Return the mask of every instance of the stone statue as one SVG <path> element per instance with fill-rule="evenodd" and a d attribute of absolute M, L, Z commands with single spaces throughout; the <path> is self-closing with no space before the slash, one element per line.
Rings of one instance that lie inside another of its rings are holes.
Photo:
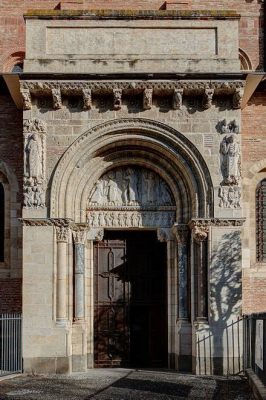
<path fill-rule="evenodd" d="M 39 141 L 38 134 L 35 133 L 29 137 L 28 142 L 26 149 L 27 155 L 27 169 L 26 171 L 29 177 L 31 177 L 39 179 L 42 175 L 42 167 L 41 162 L 42 158 L 41 153 L 41 147 L 39 143 Z"/>
<path fill-rule="evenodd" d="M 116 176 L 115 172 L 110 172 L 107 177 L 106 188 L 107 194 L 107 198 L 108 202 L 114 204 L 112 205 L 116 205 L 121 204 L 122 200 L 121 196 L 121 192 L 118 186 L 118 184 L 116 180 Z"/>
<path fill-rule="evenodd" d="M 91 196 L 89 197 L 89 201 L 92 203 L 101 204 L 103 200 L 103 182 L 102 180 L 98 180 L 95 184 L 92 190 Z"/>
<path fill-rule="evenodd" d="M 221 164 L 221 169 L 224 180 L 224 184 L 238 184 L 240 177 L 239 164 L 240 154 L 240 150 L 239 145 L 236 140 L 235 135 L 225 136 L 221 143 L 220 149 L 220 153 L 222 157 Z"/>
<path fill-rule="evenodd" d="M 128 168 L 126 171 L 124 178 L 125 183 L 124 188 L 124 198 L 127 204 L 128 203 L 133 203 L 138 201 L 138 195 L 137 182 L 137 178 L 132 168 Z"/>

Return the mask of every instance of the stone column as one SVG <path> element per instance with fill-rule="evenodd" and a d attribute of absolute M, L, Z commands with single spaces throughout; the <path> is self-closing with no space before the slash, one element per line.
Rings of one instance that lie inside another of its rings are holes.
<path fill-rule="evenodd" d="M 85 272 L 85 244 L 86 232 L 83 228 L 73 232 L 75 247 L 75 291 L 74 289 L 75 297 L 75 305 L 74 316 L 75 320 L 83 320 L 85 316 L 85 280 L 84 276 Z"/>
<path fill-rule="evenodd" d="M 57 248 L 57 274 L 56 307 L 56 320 L 58 324 L 66 325 L 67 317 L 67 257 L 67 246 L 69 235 L 69 226 L 56 226 Z"/>
<path fill-rule="evenodd" d="M 188 291 L 188 230 L 186 226 L 175 226 L 175 233 L 177 241 L 178 259 L 178 319 L 187 321 L 189 316 Z"/>
<path fill-rule="evenodd" d="M 209 229 L 208 225 L 197 222 L 194 222 L 191 224 L 193 240 L 194 264 L 194 269 L 196 273 L 197 279 L 195 283 L 195 287 L 197 300 L 196 318 L 198 322 L 206 322 L 208 318 L 207 283 L 207 271 L 208 261 L 207 252 L 208 242 L 207 240 Z"/>

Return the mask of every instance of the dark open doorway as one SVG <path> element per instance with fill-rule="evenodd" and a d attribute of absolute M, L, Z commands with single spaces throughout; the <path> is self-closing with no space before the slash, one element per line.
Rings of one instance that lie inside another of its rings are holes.
<path fill-rule="evenodd" d="M 166 244 L 158 242 L 156 232 L 150 231 L 139 232 L 135 231 L 107 231 L 103 241 L 94 244 L 94 341 L 95 367 L 114 366 L 155 367 L 167 367 L 167 261 Z"/>

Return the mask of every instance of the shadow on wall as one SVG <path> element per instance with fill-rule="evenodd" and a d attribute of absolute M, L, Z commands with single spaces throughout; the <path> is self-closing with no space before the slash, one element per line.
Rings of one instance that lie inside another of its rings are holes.
<path fill-rule="evenodd" d="M 216 245 L 213 251 L 210 267 L 209 283 L 210 303 L 210 325 L 208 329 L 204 328 L 198 330 L 197 348 L 198 362 L 198 369 L 200 374 L 215 374 L 219 375 L 238 374 L 243 371 L 242 352 L 243 347 L 242 318 L 240 318 L 241 308 L 241 292 L 242 288 L 241 277 L 241 244 L 240 231 L 233 231 L 216 238 Z"/>

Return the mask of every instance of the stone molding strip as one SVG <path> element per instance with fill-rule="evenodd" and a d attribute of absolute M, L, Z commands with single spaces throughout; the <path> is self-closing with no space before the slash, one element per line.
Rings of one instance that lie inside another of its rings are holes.
<path fill-rule="evenodd" d="M 113 108 L 118 111 L 121 107 L 123 94 L 132 95 L 143 94 L 143 109 L 150 109 L 152 105 L 152 96 L 156 95 L 163 96 L 172 96 L 172 107 L 175 109 L 181 108 L 183 95 L 203 96 L 202 104 L 204 109 L 211 108 L 213 96 L 217 96 L 228 95 L 232 96 L 232 107 L 236 109 L 240 108 L 244 90 L 245 82 L 240 80 L 229 80 L 225 81 L 217 80 L 205 80 L 155 81 L 136 81 L 138 80 L 124 81 L 46 81 L 24 80 L 20 82 L 20 89 L 23 100 L 23 106 L 26 111 L 32 108 L 32 101 L 31 96 L 51 96 L 53 100 L 53 109 L 60 109 L 62 106 L 62 96 L 82 96 L 84 105 L 83 109 L 91 109 L 93 95 L 104 95 L 108 94 L 113 96 L 114 101 Z"/>

